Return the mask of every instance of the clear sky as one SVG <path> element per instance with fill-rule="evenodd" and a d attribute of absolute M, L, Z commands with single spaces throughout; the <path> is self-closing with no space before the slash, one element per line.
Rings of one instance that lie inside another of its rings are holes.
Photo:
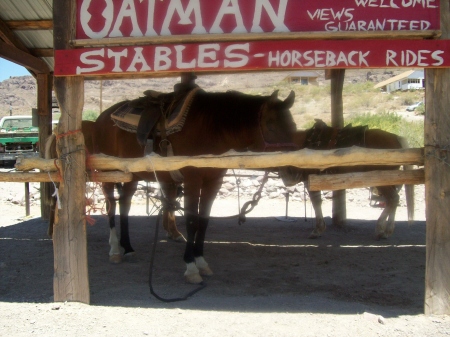
<path fill-rule="evenodd" d="M 30 75 L 30 72 L 25 68 L 14 63 L 8 61 L 0 57 L 0 81 L 7 79 L 11 76 L 19 76 Z"/>

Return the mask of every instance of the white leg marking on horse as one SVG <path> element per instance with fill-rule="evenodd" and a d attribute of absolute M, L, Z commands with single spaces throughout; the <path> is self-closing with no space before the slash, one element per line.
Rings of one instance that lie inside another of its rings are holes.
<path fill-rule="evenodd" d="M 202 256 L 195 258 L 196 263 L 195 261 L 196 266 L 199 270 L 200 275 L 205 276 L 209 276 L 213 275 L 213 273 L 208 264 Z"/>
<path fill-rule="evenodd" d="M 382 212 L 378 220 L 377 219 L 376 232 L 376 239 L 378 240 L 382 239 L 386 239 L 388 236 L 386 232 L 387 220 L 387 219 L 389 212 L 388 206 L 386 206 Z"/>
<path fill-rule="evenodd" d="M 187 263 L 186 266 L 186 271 L 184 274 L 184 275 L 186 282 L 196 284 L 201 283 L 203 280 L 200 275 L 199 273 L 199 269 L 197 267 L 194 262 L 190 263 Z"/>
<path fill-rule="evenodd" d="M 110 258 L 110 262 L 114 263 L 118 263 L 122 261 L 119 242 L 116 230 L 116 228 L 112 228 L 111 230 L 110 228 L 110 236 L 109 238 L 110 250 L 109 254 Z"/>
<path fill-rule="evenodd" d="M 187 263 L 186 265 L 186 269 L 187 267 L 185 274 L 186 275 L 198 274 L 199 272 L 199 271 L 195 263 L 191 262 L 193 263 Z"/>
<path fill-rule="evenodd" d="M 326 229 L 326 225 L 323 218 L 316 218 L 316 223 L 314 228 L 308 238 L 311 239 L 316 239 L 322 236 L 323 233 Z"/>

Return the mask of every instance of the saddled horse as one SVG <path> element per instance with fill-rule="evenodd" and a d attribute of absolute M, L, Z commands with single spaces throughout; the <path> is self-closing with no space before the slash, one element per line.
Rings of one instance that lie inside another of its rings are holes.
<path fill-rule="evenodd" d="M 338 129 L 330 127 L 320 120 L 317 120 L 314 126 L 310 129 L 303 131 L 297 131 L 294 136 L 294 142 L 298 145 L 300 149 L 307 148 L 317 150 L 328 150 L 336 148 L 340 148 L 356 146 L 374 149 L 398 149 L 407 147 L 406 141 L 401 137 L 392 133 L 378 129 L 369 129 L 366 127 L 354 127 L 348 126 L 342 129 Z M 290 167 L 281 169 L 280 174 L 284 182 L 287 186 L 291 186 L 299 182 L 307 183 L 309 174 L 333 174 L 357 172 L 364 172 L 374 170 L 388 170 L 399 169 L 399 167 L 387 166 L 352 166 L 350 167 L 336 167 L 328 169 L 324 171 L 314 170 L 307 170 Z M 376 230 L 376 239 L 387 238 L 393 234 L 395 223 L 395 215 L 399 200 L 397 186 L 376 186 L 378 191 L 385 199 L 386 205 L 377 221 Z M 309 238 L 317 238 L 321 236 L 326 228 L 321 207 L 322 203 L 321 195 L 321 191 L 310 191 L 306 183 L 316 217 L 315 226 Z M 408 220 L 412 223 L 414 216 L 414 185 L 405 185 L 405 192 L 408 214 Z M 404 169 L 410 169 L 410 166 L 405 166 Z"/>
<path fill-rule="evenodd" d="M 295 146 L 291 139 L 296 129 L 290 110 L 296 97 L 293 91 L 284 101 L 278 99 L 278 90 L 269 96 L 256 96 L 243 94 L 238 92 L 212 93 L 198 91 L 190 103 L 190 108 L 181 119 L 183 126 L 178 128 L 176 132 L 161 135 L 155 140 L 160 144 L 170 144 L 174 155 L 181 156 L 194 156 L 207 154 L 220 155 L 230 150 L 243 151 L 257 151 L 292 150 Z M 184 190 L 184 209 L 187 237 L 184 259 L 186 265 L 185 280 L 190 283 L 202 283 L 202 275 L 212 275 L 212 272 L 203 256 L 205 235 L 213 202 L 222 184 L 227 169 L 185 167 L 179 170 L 183 178 Z M 93 152 L 126 158 L 142 156 L 143 148 L 136 142 L 136 134 L 129 133 L 117 127 L 110 117 L 113 111 L 120 103 L 100 114 L 94 125 Z M 136 187 L 136 182 L 122 184 L 125 197 L 121 198 L 120 203 L 121 235 L 120 244 L 126 251 L 132 251 L 128 234 L 128 214 L 132 194 Z M 170 192 L 176 193 L 176 186 L 169 172 L 156 172 L 156 177 L 166 191 L 165 195 L 170 197 Z M 112 255 L 117 255 L 119 251 L 113 221 L 114 207 L 109 210 L 110 215 Z M 107 196 L 112 196 L 113 184 L 104 184 L 104 190 Z M 144 172 L 139 174 L 139 179 L 154 179 L 153 173 Z M 159 152 L 160 146 L 155 146 L 155 150 Z"/>

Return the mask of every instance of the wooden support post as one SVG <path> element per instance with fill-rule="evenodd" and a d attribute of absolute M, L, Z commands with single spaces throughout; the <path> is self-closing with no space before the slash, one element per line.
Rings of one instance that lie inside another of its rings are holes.
<path fill-rule="evenodd" d="M 342 128 L 344 127 L 343 110 L 343 101 L 342 94 L 345 75 L 345 69 L 334 69 L 330 71 L 331 75 L 331 121 L 332 127 Z M 340 227 L 344 226 L 346 219 L 346 190 L 337 190 L 333 192 L 332 215 L 332 224 Z"/>
<path fill-rule="evenodd" d="M 58 156 L 61 160 L 61 172 L 62 177 L 59 188 L 60 200 L 63 208 L 58 210 L 53 235 L 55 267 L 54 282 L 54 302 L 67 301 L 77 301 L 85 303 L 90 303 L 88 273 L 85 210 L 85 156 L 84 139 L 81 131 L 81 121 L 84 98 L 84 79 L 80 77 L 68 77 L 66 78 L 55 78 L 55 89 L 61 112 L 61 116 L 58 128 L 58 132 L 61 137 L 57 142 L 57 150 Z"/>
<path fill-rule="evenodd" d="M 425 168 L 426 200 L 426 258 L 425 299 L 425 315 L 450 315 L 450 243 L 450 143 L 450 115 L 447 110 L 450 105 L 450 69 L 427 69 L 425 78 L 426 82 L 425 117 Z M 450 9 L 448 0 L 440 0 L 442 39 L 450 39 Z"/>
<path fill-rule="evenodd" d="M 72 77 L 55 77 L 54 82 L 54 88 L 61 112 L 61 116 L 58 127 L 57 152 L 61 162 L 61 180 L 59 190 L 62 208 L 57 212 L 53 235 L 54 257 L 54 302 L 75 301 L 86 303 L 90 302 L 87 255 L 85 208 L 85 151 L 83 134 L 81 132 L 82 113 L 84 101 L 84 78 L 79 76 Z M 71 0 L 65 1 L 54 1 L 53 6 L 54 30 L 54 49 L 69 49 L 71 40 L 75 25 L 76 1 Z"/>
<path fill-rule="evenodd" d="M 45 142 L 47 138 L 51 133 L 52 112 L 52 86 L 53 78 L 51 74 L 37 74 L 37 99 L 39 131 L 39 142 L 40 146 L 39 151 L 41 158 L 45 158 Z M 52 191 L 53 186 L 49 183 L 41 183 L 40 186 L 41 208 L 41 218 L 48 221 L 50 214 L 50 207 Z"/>

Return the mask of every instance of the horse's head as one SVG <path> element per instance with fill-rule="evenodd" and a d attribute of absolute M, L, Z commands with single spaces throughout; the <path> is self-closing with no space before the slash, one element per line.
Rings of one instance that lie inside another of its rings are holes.
<path fill-rule="evenodd" d="M 262 140 L 262 147 L 264 151 L 294 150 L 298 147 L 293 142 L 293 136 L 296 130 L 296 125 L 289 110 L 293 106 L 295 98 L 295 94 L 293 90 L 284 101 L 278 99 L 278 91 L 275 91 L 262 106 L 260 112 L 259 121 Z"/>

